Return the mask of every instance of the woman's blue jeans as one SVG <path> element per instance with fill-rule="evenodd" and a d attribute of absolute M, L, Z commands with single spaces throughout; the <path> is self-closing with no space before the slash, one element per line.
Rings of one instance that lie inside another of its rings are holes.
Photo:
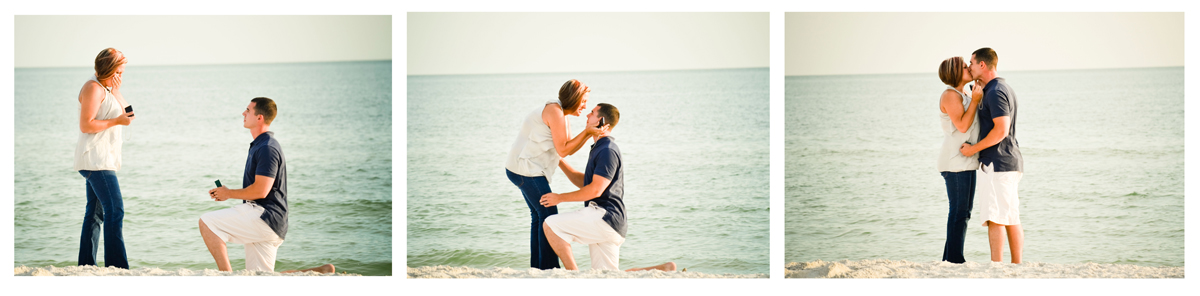
<path fill-rule="evenodd" d="M 942 260 L 954 263 L 965 263 L 963 251 L 968 222 L 972 209 L 976 185 L 976 170 L 958 172 L 941 172 L 946 184 L 949 199 L 949 212 L 947 222 L 947 233 Z"/>
<path fill-rule="evenodd" d="M 86 179 L 86 190 L 87 200 L 82 229 L 78 259 L 78 265 L 96 265 L 96 261 L 101 225 L 104 223 L 105 267 L 113 266 L 125 269 L 129 268 L 122 232 L 123 208 L 122 197 L 115 172 L 110 170 L 94 171 L 82 170 L 78 172 Z"/>
<path fill-rule="evenodd" d="M 531 261 L 531 267 L 541 269 L 551 269 L 560 267 L 558 257 L 548 242 L 542 225 L 547 217 L 558 213 L 557 206 L 545 207 L 540 204 L 541 195 L 552 192 L 545 176 L 531 177 L 522 176 L 505 169 L 509 180 L 520 189 L 530 210 L 532 220 L 531 227 L 530 249 L 532 254 Z"/>

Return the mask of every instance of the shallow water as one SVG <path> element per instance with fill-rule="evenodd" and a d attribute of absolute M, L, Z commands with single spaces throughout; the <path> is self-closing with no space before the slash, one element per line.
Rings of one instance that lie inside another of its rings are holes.
<path fill-rule="evenodd" d="M 588 108 L 603 102 L 618 107 L 622 116 L 612 134 L 623 153 L 625 172 L 625 198 L 629 225 L 628 236 L 620 251 L 620 268 L 651 266 L 670 260 L 689 270 L 707 273 L 766 273 L 769 267 L 768 129 L 769 123 L 768 70 L 754 69 L 635 72 L 492 75 L 408 76 L 407 266 L 412 267 L 445 265 L 481 268 L 506 267 L 521 270 L 529 268 L 529 211 L 519 190 L 506 178 L 504 164 L 523 117 L 557 96 L 557 90 L 567 79 L 580 79 L 592 88 Z M 559 171 L 550 184 L 555 193 L 577 190 Z M 582 270 L 591 267 L 586 245 L 575 244 L 573 250 Z M 565 159 L 575 168 L 585 168 L 588 147 Z M 585 117 L 569 117 L 573 135 L 581 130 Z M 559 212 L 575 211 L 582 203 L 560 204 Z"/>
<path fill-rule="evenodd" d="M 1184 151 L 1183 68 L 1148 68 L 1000 73 L 1016 91 L 1019 103 L 1017 135 L 1026 170 L 1019 186 L 1021 219 L 1025 236 L 1024 261 L 1055 263 L 1115 263 L 1154 266 L 1184 266 Z M 938 96 L 944 88 L 933 74 L 906 75 L 796 76 L 786 78 L 785 261 L 792 262 L 874 259 L 933 261 L 941 259 L 948 206 L 944 182 L 935 167 L 941 140 L 937 103 Z M 989 260 L 988 236 L 980 218 L 970 219 L 965 250 L 967 261 L 985 262 Z M 1005 246 L 1004 261 L 1010 260 Z M 978 207 L 971 214 L 979 218 Z"/>
<path fill-rule="evenodd" d="M 289 176 L 290 230 L 278 253 L 276 271 L 334 263 L 340 271 L 369 275 L 391 275 L 391 154 L 391 61 L 365 62 L 191 66 L 127 67 L 121 92 L 134 107 L 138 118 L 125 131 L 122 169 L 117 173 L 125 205 L 124 236 L 131 267 L 184 268 L 198 270 L 216 267 L 198 233 L 199 215 L 235 205 L 237 201 L 213 202 L 206 194 L 218 178 L 227 187 L 240 188 L 250 134 L 241 124 L 241 113 L 255 96 L 274 98 L 280 111 L 271 128 L 283 148 Z M 78 135 L 78 91 L 93 71 L 87 68 L 20 68 L 15 71 L 16 94 L 15 159 L 15 266 L 75 266 L 85 199 L 84 179 L 72 169 L 74 148 Z M 244 268 L 244 252 L 241 244 L 228 244 L 233 268 Z M 103 262 L 103 246 L 97 258 Z"/>

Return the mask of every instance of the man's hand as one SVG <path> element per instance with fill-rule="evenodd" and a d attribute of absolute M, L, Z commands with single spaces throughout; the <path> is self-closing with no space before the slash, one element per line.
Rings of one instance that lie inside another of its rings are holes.
<path fill-rule="evenodd" d="M 209 190 L 210 197 L 215 201 L 224 201 L 230 198 L 231 194 L 230 190 L 226 187 L 222 186 L 223 187 L 214 188 Z"/>
<path fill-rule="evenodd" d="M 978 152 L 976 151 L 972 151 L 974 150 L 971 144 L 965 143 L 963 143 L 960 149 L 960 153 L 965 156 L 969 157 Z"/>
<path fill-rule="evenodd" d="M 545 207 L 549 207 L 554 206 L 562 202 L 559 194 L 555 193 L 547 193 L 542 196 L 540 200 L 540 204 Z"/>

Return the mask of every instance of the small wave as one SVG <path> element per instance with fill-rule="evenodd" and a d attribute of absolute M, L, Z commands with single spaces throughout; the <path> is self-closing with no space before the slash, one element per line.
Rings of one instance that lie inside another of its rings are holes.
<path fill-rule="evenodd" d="M 210 269 L 194 270 L 183 268 L 168 270 L 148 267 L 129 269 L 123 269 L 115 267 L 73 266 L 57 267 L 52 265 L 43 267 L 34 267 L 22 266 L 14 268 L 14 276 L 362 276 L 358 274 L 342 273 L 341 272 L 325 274 L 314 272 L 283 273 L 264 271 L 236 270 L 227 272 Z"/>
<path fill-rule="evenodd" d="M 448 250 L 440 249 L 418 254 L 410 253 L 407 257 L 407 264 L 410 266 L 434 266 L 443 265 L 462 266 L 483 267 L 506 266 L 522 266 L 528 264 L 528 255 L 513 253 L 468 249 Z"/>

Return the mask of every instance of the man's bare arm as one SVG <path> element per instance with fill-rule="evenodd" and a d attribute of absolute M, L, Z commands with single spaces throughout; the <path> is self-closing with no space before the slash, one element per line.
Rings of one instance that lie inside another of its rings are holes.
<path fill-rule="evenodd" d="M 964 143 L 959 151 L 966 156 L 971 156 L 982 150 L 997 144 L 1009 134 L 1010 125 L 1011 121 L 1011 117 L 1007 116 L 1001 116 L 993 119 L 995 126 L 987 136 L 974 145 Z"/>
<path fill-rule="evenodd" d="M 543 206 L 554 206 L 563 202 L 580 202 L 590 200 L 600 196 L 612 181 L 599 175 L 593 175 L 593 179 L 591 183 L 583 187 L 576 191 L 561 194 L 553 193 L 548 193 L 542 196 L 540 201 Z"/>
<path fill-rule="evenodd" d="M 230 189 L 224 186 L 212 189 L 209 192 L 211 197 L 218 201 L 223 201 L 229 199 L 256 200 L 265 198 L 270 191 L 273 184 L 274 178 L 259 175 L 255 175 L 255 182 L 248 187 L 241 189 Z"/>

